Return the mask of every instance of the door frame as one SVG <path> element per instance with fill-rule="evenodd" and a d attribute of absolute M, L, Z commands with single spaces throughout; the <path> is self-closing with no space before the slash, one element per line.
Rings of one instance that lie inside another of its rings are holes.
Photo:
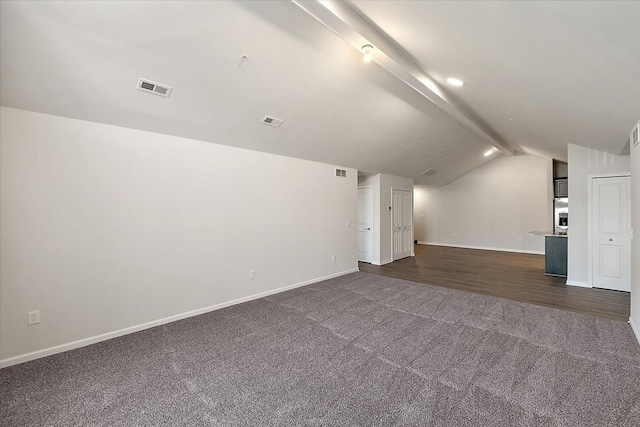
<path fill-rule="evenodd" d="M 593 216 L 592 212 L 593 206 L 593 190 L 594 180 L 604 178 L 630 177 L 631 176 L 630 172 L 621 172 L 619 173 L 605 173 L 588 175 L 588 214 L 587 218 L 588 238 L 588 264 L 587 262 L 588 274 L 587 283 L 589 287 L 593 288 Z M 571 203 L 571 199 L 569 196 L 569 204 Z M 628 196 L 628 202 L 631 202 Z"/>
<path fill-rule="evenodd" d="M 365 186 L 358 186 L 357 189 L 370 190 L 371 192 L 371 207 L 370 205 L 371 212 L 371 216 L 373 217 L 372 224 L 372 228 L 371 233 L 372 231 L 371 244 L 371 259 L 367 262 L 373 265 L 376 242 L 375 244 L 375 234 L 376 230 L 375 223 L 375 204 L 374 189 L 372 185 Z M 356 257 L 358 254 L 358 249 L 356 246 Z M 357 219 L 356 217 L 356 228 L 357 226 Z M 358 231 L 355 232 L 358 233 Z"/>
<path fill-rule="evenodd" d="M 413 215 L 414 207 L 413 186 L 411 189 L 391 187 L 390 197 L 391 205 L 391 215 L 389 219 L 391 235 L 390 236 L 391 262 L 394 262 L 393 232 L 393 194 L 394 190 L 399 191 L 404 191 L 409 192 L 411 200 L 410 212 L 411 226 L 411 246 L 410 256 L 415 258 L 414 236 L 414 232 Z"/>

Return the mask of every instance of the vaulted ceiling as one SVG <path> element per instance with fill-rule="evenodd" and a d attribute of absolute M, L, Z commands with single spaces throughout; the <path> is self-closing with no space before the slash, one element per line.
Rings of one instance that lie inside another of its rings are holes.
<path fill-rule="evenodd" d="M 413 178 L 417 183 L 443 185 L 501 154 L 525 153 L 566 160 L 567 142 L 618 154 L 624 152 L 630 129 L 640 116 L 640 2 L 349 1 L 157 2 L 2 2 L 0 13 L 0 103 L 5 106 L 162 133 L 356 168 L 366 172 L 381 172 Z M 158 97 L 135 89 L 140 77 L 173 86 L 170 98 Z M 285 120 L 279 129 L 259 123 L 266 113 Z M 363 63 L 360 47 L 368 43 L 374 46 L 371 63 Z M 466 81 L 463 87 L 450 87 L 445 80 L 452 75 Z M 439 171 L 430 177 L 421 174 L 429 168 Z"/>

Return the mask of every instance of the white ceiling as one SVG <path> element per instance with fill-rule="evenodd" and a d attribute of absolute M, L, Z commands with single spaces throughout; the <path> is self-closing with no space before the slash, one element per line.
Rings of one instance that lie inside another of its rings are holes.
<path fill-rule="evenodd" d="M 377 63 L 364 64 L 361 55 L 345 37 L 348 25 L 317 20 L 295 2 L 2 2 L 0 13 L 0 103 L 6 106 L 139 129 L 357 168 L 366 172 L 381 172 L 410 177 L 423 184 L 443 185 L 492 159 L 482 156 L 496 141 L 528 153 L 566 160 L 567 142 L 618 153 L 624 148 L 630 129 L 640 116 L 640 2 L 567 3 L 561 2 L 414 2 L 358 1 L 351 3 L 372 29 L 393 41 L 384 53 L 393 58 L 400 52 L 441 84 L 442 97 L 450 103 L 438 106 L 400 77 L 380 56 Z M 140 76 L 174 87 L 169 99 L 134 90 Z M 278 130 L 258 123 L 266 113 L 286 120 Z M 467 82 L 462 88 L 447 87 L 444 78 L 454 74 Z M 441 171 L 431 177 L 420 176 L 429 167 Z M 248 54 L 250 61 L 240 64 L 241 54 Z M 495 138 L 486 138 L 478 128 Z"/>
<path fill-rule="evenodd" d="M 453 92 L 507 140 L 520 146 L 525 152 L 566 160 L 566 144 L 571 143 L 619 154 L 628 142 L 630 130 L 640 117 L 640 1 L 415 1 L 399 2 L 377 1 L 353 1 L 358 8 L 415 57 L 429 74 L 443 84 L 448 76 L 457 76 L 468 83 Z"/>

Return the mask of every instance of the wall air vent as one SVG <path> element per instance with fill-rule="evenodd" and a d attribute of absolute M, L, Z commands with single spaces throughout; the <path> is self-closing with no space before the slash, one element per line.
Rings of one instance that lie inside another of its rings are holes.
<path fill-rule="evenodd" d="M 335 176 L 338 177 L 345 177 L 346 179 L 346 170 L 340 169 L 336 169 L 335 172 Z"/>
<path fill-rule="evenodd" d="M 281 126 L 283 122 L 283 120 L 272 116 L 264 116 L 264 117 L 261 121 L 261 123 L 277 128 Z"/>
<path fill-rule="evenodd" d="M 165 97 L 169 97 L 173 87 L 151 81 L 147 79 L 140 78 L 137 85 L 137 89 L 146 92 L 151 93 Z"/>
<path fill-rule="evenodd" d="M 424 176 L 432 176 L 439 171 L 432 168 L 430 168 L 428 169 L 421 174 Z"/>
<path fill-rule="evenodd" d="M 631 133 L 631 143 L 634 148 L 640 143 L 640 121 L 634 128 Z"/>

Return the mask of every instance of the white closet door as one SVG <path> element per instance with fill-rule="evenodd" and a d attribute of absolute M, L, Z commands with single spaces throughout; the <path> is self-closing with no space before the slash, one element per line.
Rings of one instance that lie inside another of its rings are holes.
<path fill-rule="evenodd" d="M 393 254 L 393 260 L 395 260 L 411 256 L 412 240 L 412 217 L 413 219 L 411 192 L 403 190 L 394 190 L 392 192 L 392 232 Z"/>
<path fill-rule="evenodd" d="M 610 178 L 594 178 L 592 182 L 592 238 L 593 248 L 592 253 L 593 283 L 594 287 L 611 289 L 623 291 L 630 291 L 630 233 L 631 229 L 630 218 L 630 177 L 612 177 Z"/>

